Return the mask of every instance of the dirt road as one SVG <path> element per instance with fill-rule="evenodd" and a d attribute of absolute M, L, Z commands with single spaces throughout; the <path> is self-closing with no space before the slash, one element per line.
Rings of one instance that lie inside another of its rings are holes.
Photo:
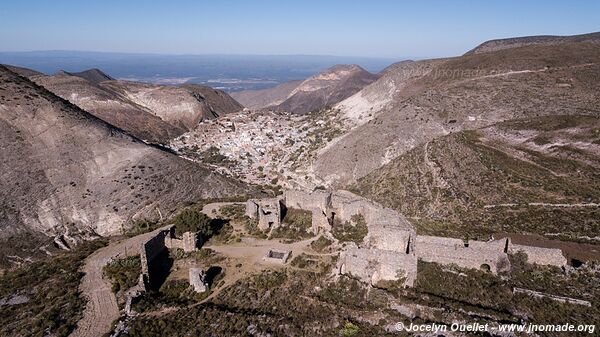
<path fill-rule="evenodd" d="M 155 231 L 139 235 L 119 242 L 112 243 L 107 246 L 100 249 L 87 258 L 83 270 L 85 274 L 80 285 L 80 292 L 87 298 L 88 302 L 85 309 L 83 318 L 79 321 L 76 330 L 69 336 L 78 337 L 99 337 L 111 330 L 113 321 L 119 317 L 119 310 L 117 304 L 116 298 L 111 289 L 111 285 L 109 281 L 103 277 L 102 269 L 110 260 L 115 258 L 129 256 L 138 254 L 140 244 L 145 241 L 161 229 Z"/>

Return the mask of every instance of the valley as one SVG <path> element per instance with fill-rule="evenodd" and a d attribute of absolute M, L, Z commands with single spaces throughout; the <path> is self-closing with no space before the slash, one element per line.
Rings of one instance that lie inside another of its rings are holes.
<path fill-rule="evenodd" d="M 473 322 L 492 325 L 569 323 L 600 326 L 600 35 L 594 33 L 574 36 L 538 36 L 487 41 L 460 56 L 397 62 L 374 74 L 355 64 L 339 64 L 276 86 L 232 93 L 193 83 L 147 83 L 118 79 L 98 68 L 49 74 L 17 66 L 0 65 L 0 253 L 0 308 L 3 312 L 0 334 L 10 336 L 282 336 L 411 336 L 397 324 Z M 521 336 L 487 331 L 477 336 Z"/>

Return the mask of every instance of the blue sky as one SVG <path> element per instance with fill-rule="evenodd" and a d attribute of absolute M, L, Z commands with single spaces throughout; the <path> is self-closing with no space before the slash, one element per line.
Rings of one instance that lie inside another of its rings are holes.
<path fill-rule="evenodd" d="M 459 55 L 486 40 L 505 37 L 546 34 L 567 35 L 600 31 L 600 1 L 465 1 L 402 1 L 382 0 L 360 1 L 344 0 L 301 1 L 269 0 L 169 1 L 109 0 L 63 1 L 4 0 L 0 6 L 0 51 L 59 50 L 72 50 L 188 54 L 304 54 L 382 57 L 431 57 Z"/>

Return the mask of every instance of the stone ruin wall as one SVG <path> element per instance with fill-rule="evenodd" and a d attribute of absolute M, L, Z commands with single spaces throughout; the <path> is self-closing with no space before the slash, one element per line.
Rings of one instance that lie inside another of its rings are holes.
<path fill-rule="evenodd" d="M 536 247 L 520 245 L 513 244 L 510 248 L 510 252 L 514 254 L 520 251 L 527 255 L 527 262 L 531 264 L 546 265 L 561 267 L 566 266 L 568 262 L 566 258 L 560 249 Z"/>
<path fill-rule="evenodd" d="M 251 199 L 246 202 L 246 215 L 258 221 L 258 228 L 262 230 L 269 230 L 277 228 L 281 225 L 281 198 L 268 198 L 266 199 Z"/>
<path fill-rule="evenodd" d="M 499 240 L 490 242 L 470 241 L 466 244 L 463 240 L 459 239 L 429 236 L 417 236 L 415 246 L 416 255 L 422 260 L 428 262 L 434 262 L 446 265 L 453 264 L 463 268 L 481 269 L 483 265 L 487 265 L 493 274 L 510 269 L 510 264 L 507 253 L 505 251 L 506 240 Z"/>
<path fill-rule="evenodd" d="M 358 279 L 363 282 L 376 286 L 381 286 L 386 282 L 395 282 L 402 280 L 404 287 L 412 287 L 416 279 L 417 273 L 417 259 L 415 254 L 407 254 L 384 250 L 374 249 L 349 248 L 341 253 L 338 263 L 338 273 L 342 275 L 348 275 Z"/>
<path fill-rule="evenodd" d="M 561 250 L 526 246 L 514 245 L 507 239 L 485 242 L 473 240 L 466 242 L 460 239 L 430 236 L 417 236 L 414 227 L 399 213 L 346 191 L 329 192 L 325 191 L 304 192 L 300 191 L 286 191 L 282 197 L 262 200 L 249 200 L 246 206 L 246 215 L 257 218 L 264 228 L 272 228 L 264 225 L 267 221 L 279 226 L 281 222 L 281 204 L 288 207 L 311 211 L 313 216 L 313 233 L 317 233 L 319 229 L 331 230 L 331 224 L 334 218 L 344 222 L 351 220 L 352 216 L 362 214 L 368 226 L 368 234 L 361 246 L 349 248 L 341 254 L 338 264 L 338 273 L 347 274 L 373 285 L 381 281 L 397 281 L 400 274 L 405 275 L 405 286 L 412 286 L 417 274 L 417 259 L 429 262 L 434 262 L 446 265 L 454 264 L 460 267 L 476 269 L 488 268 L 493 274 L 511 269 L 508 253 L 523 251 L 528 255 L 529 262 L 544 265 L 564 266 L 567 262 Z"/>
<path fill-rule="evenodd" d="M 172 249 L 177 248 L 181 249 L 185 252 L 190 252 L 197 251 L 198 243 L 198 234 L 191 232 L 187 232 L 183 233 L 182 238 L 183 239 L 179 239 L 175 237 L 173 229 L 169 233 L 165 238 L 165 245 L 168 249 Z"/>
<path fill-rule="evenodd" d="M 208 289 L 208 283 L 206 279 L 206 274 L 204 270 L 200 268 L 189 268 L 188 272 L 189 276 L 189 282 L 192 287 L 193 287 L 195 292 L 200 292 L 198 293 L 206 292 Z"/>
<path fill-rule="evenodd" d="M 149 266 L 156 257 L 166 249 L 165 239 L 169 234 L 172 228 L 168 228 L 170 229 L 161 230 L 154 236 L 149 239 L 145 242 L 140 245 L 140 255 L 142 275 L 144 279 L 145 284 L 149 284 L 151 280 L 150 270 Z"/>

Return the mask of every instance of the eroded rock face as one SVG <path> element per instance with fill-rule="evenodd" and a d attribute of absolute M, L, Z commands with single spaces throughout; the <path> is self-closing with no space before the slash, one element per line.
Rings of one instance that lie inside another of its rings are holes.
<path fill-rule="evenodd" d="M 0 66 L 0 156 L 4 173 L 0 179 L 0 237 L 4 238 L 24 232 L 40 232 L 51 237 L 68 233 L 70 238 L 88 233 L 103 235 L 118 233 L 125 229 L 134 218 L 158 218 L 160 212 L 165 216 L 181 205 L 203 198 L 246 193 L 245 185 L 212 172 L 208 169 L 146 144 L 56 96 L 45 89 Z"/>
<path fill-rule="evenodd" d="M 242 106 L 224 92 L 200 85 L 186 85 L 179 87 L 115 80 L 96 69 L 78 73 L 60 72 L 52 76 L 48 76 L 41 74 L 30 74 L 31 79 L 57 95 L 75 104 L 81 108 L 110 123 L 131 133 L 141 139 L 153 142 L 163 143 L 195 128 L 200 120 L 215 118 L 222 115 L 242 110 Z"/>

